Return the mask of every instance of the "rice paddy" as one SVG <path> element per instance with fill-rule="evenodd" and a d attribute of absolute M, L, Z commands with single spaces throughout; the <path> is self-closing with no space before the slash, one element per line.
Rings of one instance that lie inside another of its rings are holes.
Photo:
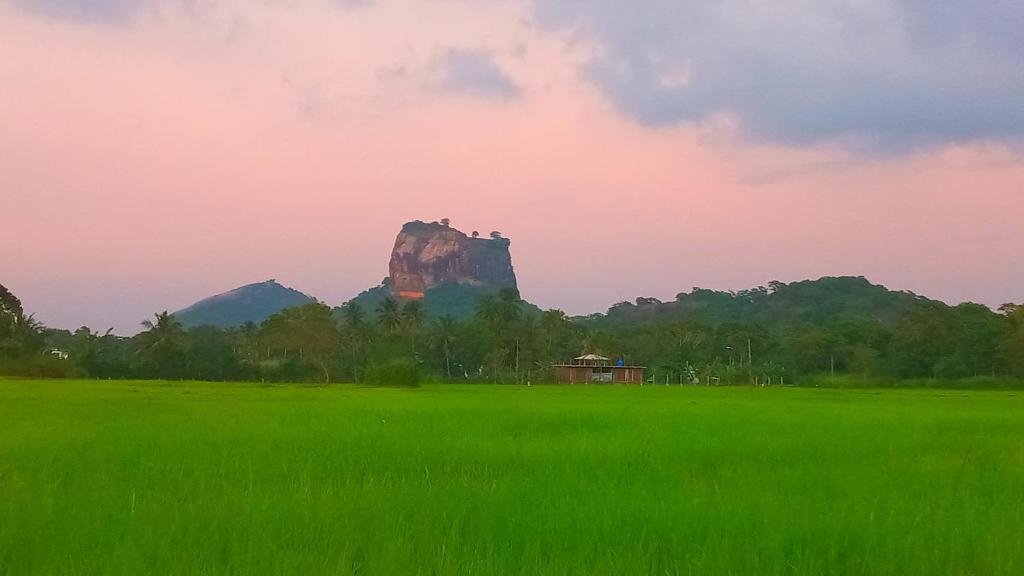
<path fill-rule="evenodd" d="M 429 386 L 419 389 L 239 385 L 216 383 L 0 380 L 0 574 L 485 574 L 845 574 L 900 575 L 1024 574 L 1024 397 L 1013 392 L 590 386 Z"/>

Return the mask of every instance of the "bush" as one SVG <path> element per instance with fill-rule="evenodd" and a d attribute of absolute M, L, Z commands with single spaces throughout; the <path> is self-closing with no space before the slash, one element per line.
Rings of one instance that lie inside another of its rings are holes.
<path fill-rule="evenodd" d="M 0 374 L 7 376 L 13 376 L 43 378 L 79 378 L 87 376 L 85 371 L 76 366 L 72 361 L 53 357 L 49 355 L 36 355 L 30 357 L 0 360 Z"/>
<path fill-rule="evenodd" d="M 420 387 L 420 374 L 418 366 L 413 362 L 406 360 L 392 360 L 371 365 L 366 373 L 365 382 L 370 385 L 379 386 L 414 387 Z"/>

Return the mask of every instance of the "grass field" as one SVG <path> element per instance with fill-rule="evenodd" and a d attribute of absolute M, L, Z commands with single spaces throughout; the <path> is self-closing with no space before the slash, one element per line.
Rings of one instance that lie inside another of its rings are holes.
<path fill-rule="evenodd" d="M 434 386 L 413 390 L 185 383 L 0 380 L 0 574 L 396 574 L 821 574 L 1024 575 L 1024 396 L 1011 392 L 894 391 L 663 387 Z"/>

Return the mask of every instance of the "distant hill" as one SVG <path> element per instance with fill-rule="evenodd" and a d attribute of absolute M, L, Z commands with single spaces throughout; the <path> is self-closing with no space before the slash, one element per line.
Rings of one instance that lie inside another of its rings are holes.
<path fill-rule="evenodd" d="M 653 322 L 688 320 L 714 326 L 726 323 L 748 323 L 779 327 L 807 324 L 825 324 L 842 321 L 867 321 L 889 326 L 919 307 L 928 305 L 946 307 L 946 304 L 904 291 L 892 291 L 883 286 L 873 284 L 863 277 L 824 277 L 819 279 L 790 283 L 772 282 L 769 286 L 735 292 L 727 292 L 698 288 L 677 295 L 675 301 L 663 302 L 653 298 L 637 298 L 635 302 L 621 302 L 611 307 L 606 314 L 595 314 L 585 319 L 595 324 L 635 325 Z"/>
<path fill-rule="evenodd" d="M 187 328 L 203 325 L 210 325 L 226 328 L 241 326 L 250 321 L 257 324 L 284 309 L 315 302 L 316 299 L 299 291 L 284 286 L 273 280 L 251 284 L 204 299 L 173 314 Z"/>

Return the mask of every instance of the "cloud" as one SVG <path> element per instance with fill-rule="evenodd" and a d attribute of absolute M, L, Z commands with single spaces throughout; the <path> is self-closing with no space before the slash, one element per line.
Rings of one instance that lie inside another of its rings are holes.
<path fill-rule="evenodd" d="M 719 2 L 685 2 L 674 0 L 531 0 L 534 19 L 542 26 L 592 43 L 595 53 L 583 66 L 583 76 L 599 88 L 623 112 L 644 125 L 661 126 L 704 122 L 723 115 L 735 118 L 744 134 L 752 139 L 803 146 L 826 141 L 848 141 L 875 147 L 912 148 L 973 141 L 1020 139 L 1024 134 L 1024 19 L 1024 3 L 1014 0 L 843 0 L 730 0 Z"/>
<path fill-rule="evenodd" d="M 50 17 L 85 22 L 119 22 L 130 19 L 146 1 L 144 0 L 14 0 L 14 4 L 30 12 Z"/>
<path fill-rule="evenodd" d="M 213 9 L 217 4 L 198 0 L 13 0 L 13 4 L 29 12 L 48 17 L 86 23 L 119 23 L 129 21 L 144 9 L 163 8 L 174 8 L 183 10 L 187 13 L 195 15 Z M 365 7 L 371 5 L 375 0 L 332 0 L 334 4 L 344 9 Z"/>
<path fill-rule="evenodd" d="M 439 76 L 438 86 L 444 90 L 493 99 L 508 100 L 520 96 L 521 90 L 505 72 L 498 65 L 491 54 L 487 51 L 458 48 L 449 48 L 438 55 Z"/>

